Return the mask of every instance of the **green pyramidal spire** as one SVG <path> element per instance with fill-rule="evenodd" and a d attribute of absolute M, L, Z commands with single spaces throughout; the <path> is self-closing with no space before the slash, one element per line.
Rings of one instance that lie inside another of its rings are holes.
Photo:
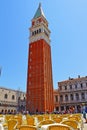
<path fill-rule="evenodd" d="M 42 9 L 41 4 L 40 2 L 39 5 L 39 6 L 33 18 L 34 19 L 42 16 L 46 17 L 45 16 Z"/>

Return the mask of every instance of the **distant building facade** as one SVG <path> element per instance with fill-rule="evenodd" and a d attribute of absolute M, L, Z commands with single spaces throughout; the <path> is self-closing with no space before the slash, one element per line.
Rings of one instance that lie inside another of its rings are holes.
<path fill-rule="evenodd" d="M 59 89 L 54 89 L 54 112 L 60 111 L 59 110 L 60 103 L 59 98 L 60 100 L 59 95 Z"/>
<path fill-rule="evenodd" d="M 26 94 L 24 92 L 17 90 L 18 91 L 10 89 L 2 87 L 0 87 L 0 113 L 14 113 L 24 111 L 26 108 L 25 109 L 26 105 Z"/>
<path fill-rule="evenodd" d="M 58 82 L 58 89 L 54 89 L 53 96 L 54 94 L 54 111 L 56 111 L 60 112 L 66 110 L 66 111 L 70 109 L 72 107 L 74 108 L 74 112 L 81 112 L 81 111 L 83 104 L 86 106 L 87 106 L 87 77 L 82 77 L 78 76 L 78 78 L 69 78 L 69 79 L 64 81 Z M 21 91 L 17 90 L 8 89 L 3 87 L 0 87 L 0 113 L 8 113 L 21 112 L 26 111 L 26 93 Z"/>
<path fill-rule="evenodd" d="M 58 101 L 59 106 L 58 110 L 61 111 L 66 110 L 70 110 L 68 109 L 72 107 L 73 109 L 74 107 L 74 111 L 77 112 L 81 112 L 82 106 L 82 104 L 86 104 L 84 105 L 87 106 L 87 75 L 86 77 L 82 77 L 78 76 L 78 78 L 69 78 L 69 80 L 65 80 L 65 81 L 58 82 L 58 97 L 59 101 L 58 99 L 59 103 Z"/>

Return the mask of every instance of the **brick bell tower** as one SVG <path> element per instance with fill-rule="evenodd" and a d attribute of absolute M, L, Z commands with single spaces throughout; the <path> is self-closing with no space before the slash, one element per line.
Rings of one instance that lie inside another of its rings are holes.
<path fill-rule="evenodd" d="M 42 9 L 41 4 L 39 4 L 39 6 L 32 20 L 32 24 L 30 28 L 30 40 L 29 47 L 28 64 L 27 81 L 27 87 L 26 98 L 27 96 L 26 103 L 26 110 L 27 110 L 32 113 L 39 112 L 45 112 L 47 111 L 52 112 L 54 109 L 54 105 L 53 88 L 52 70 L 51 54 L 50 37 L 50 31 L 48 27 L 48 21 L 47 21 Z"/>

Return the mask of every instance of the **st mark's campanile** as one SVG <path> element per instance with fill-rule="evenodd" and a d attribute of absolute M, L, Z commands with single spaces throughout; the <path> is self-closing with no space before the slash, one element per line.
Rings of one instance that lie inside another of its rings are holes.
<path fill-rule="evenodd" d="M 39 6 L 32 20 L 32 23 L 30 29 L 30 41 L 29 46 L 28 63 L 27 81 L 26 103 L 26 110 L 32 113 L 39 112 L 45 112 L 47 111 L 52 112 L 54 109 L 54 105 L 53 88 L 52 70 L 51 52 L 50 37 L 50 31 L 48 27 L 48 21 L 47 21 L 42 9 L 41 4 L 39 4 Z"/>

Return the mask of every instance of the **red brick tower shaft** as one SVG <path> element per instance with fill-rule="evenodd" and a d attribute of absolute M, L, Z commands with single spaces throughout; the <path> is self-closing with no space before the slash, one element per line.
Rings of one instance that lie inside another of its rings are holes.
<path fill-rule="evenodd" d="M 26 97 L 27 95 L 26 105 L 26 109 L 30 112 L 45 112 L 47 111 L 52 112 L 54 109 L 54 105 L 53 88 L 52 70 L 51 54 L 50 37 L 50 31 L 48 28 L 48 23 L 45 17 L 41 7 L 41 4 L 39 4 L 39 6 L 37 10 L 33 19 L 32 20 L 32 25 L 30 29 L 30 39 L 29 50 L 28 65 L 27 82 L 27 92 Z"/>

